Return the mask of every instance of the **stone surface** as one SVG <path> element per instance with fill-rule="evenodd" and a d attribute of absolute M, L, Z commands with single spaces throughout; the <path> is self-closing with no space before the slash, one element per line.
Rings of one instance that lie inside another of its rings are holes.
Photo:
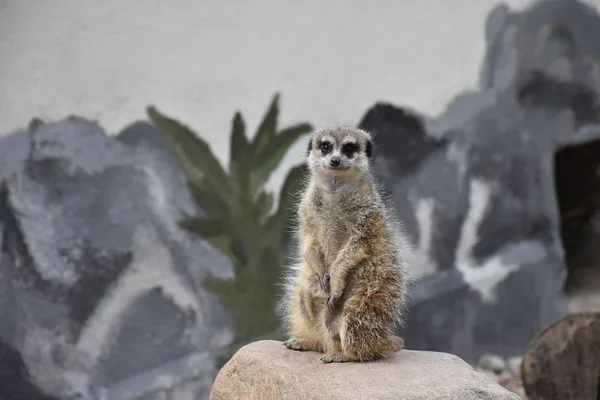
<path fill-rule="evenodd" d="M 455 354 L 474 364 L 484 352 L 495 353 L 505 358 L 522 354 L 527 344 L 542 328 L 568 311 L 563 289 L 566 272 L 554 172 L 554 156 L 567 145 L 584 144 L 600 139 L 600 17 L 594 9 L 579 1 L 538 2 L 522 12 L 511 12 L 504 4 L 494 9 L 486 23 L 487 50 L 478 90 L 459 94 L 439 117 L 433 118 L 385 103 L 378 103 L 366 113 L 358 125 L 374 133 L 378 174 L 418 252 L 419 261 L 415 267 L 416 282 L 412 290 L 412 301 L 406 327 L 402 332 L 408 349 L 438 350 Z"/>
<path fill-rule="evenodd" d="M 510 358 L 506 361 L 507 369 L 513 376 L 520 376 L 520 370 L 522 362 L 522 357 L 520 356 L 516 356 L 518 357 L 512 357 Z"/>
<path fill-rule="evenodd" d="M 587 399 L 594 400 L 600 398 L 600 313 L 581 313 L 568 315 L 552 324 L 545 329 L 532 341 L 523 357 L 521 372 L 526 395 L 532 400 Z"/>
<path fill-rule="evenodd" d="M 258 341 L 245 346 L 238 351 L 220 371 L 211 390 L 210 400 L 243 399 L 251 400 L 288 399 L 293 400 L 314 399 L 332 400 L 339 399 L 396 399 L 400 400 L 435 399 L 503 399 L 520 400 L 518 396 L 501 387 L 488 377 L 476 371 L 464 361 L 453 355 L 434 352 L 400 351 L 387 359 L 368 363 L 323 364 L 319 362 L 319 352 L 297 352 L 286 349 L 280 341 Z"/>
<path fill-rule="evenodd" d="M 506 366 L 506 362 L 502 357 L 495 355 L 486 353 L 481 357 L 479 361 L 479 365 L 483 368 L 490 370 L 498 374 L 505 370 Z"/>
<path fill-rule="evenodd" d="M 202 280 L 208 276 L 231 276 L 230 260 L 201 240 L 180 229 L 177 224 L 187 214 L 202 214 L 193 201 L 182 173 L 159 133 L 149 124 L 140 122 L 131 125 L 117 136 L 109 137 L 96 123 L 73 117 L 61 121 L 33 125 L 0 140 L 0 316 L 0 339 L 4 347 L 12 349 L 12 358 L 4 359 L 2 368 L 17 370 L 20 362 L 30 379 L 16 380 L 0 373 L 0 399 L 21 391 L 37 389 L 62 399 L 80 398 L 93 399 L 102 394 L 108 398 L 144 398 L 157 391 L 179 393 L 168 398 L 206 398 L 216 371 L 216 349 L 232 340 L 231 319 L 228 311 L 221 308 L 216 298 L 202 288 Z"/>
<path fill-rule="evenodd" d="M 0 340 L 0 383 L 2 386 L 0 389 L 0 399 L 5 400 L 60 400 L 58 397 L 52 396 L 46 393 L 32 381 L 29 375 L 27 367 L 23 362 L 22 358 L 18 350 L 13 346 Z"/>
<path fill-rule="evenodd" d="M 600 290 L 585 290 L 581 291 L 572 293 L 569 299 L 569 308 L 570 312 L 578 313 L 579 312 L 587 312 L 591 311 L 596 312 L 600 312 Z M 597 279 L 600 280 L 600 271 Z"/>
<path fill-rule="evenodd" d="M 513 357 L 506 359 L 494 354 L 486 353 L 481 356 L 478 363 L 474 366 L 476 370 L 484 374 L 508 390 L 519 395 L 522 399 L 527 399 L 523 387 L 520 368 L 522 357 Z"/>

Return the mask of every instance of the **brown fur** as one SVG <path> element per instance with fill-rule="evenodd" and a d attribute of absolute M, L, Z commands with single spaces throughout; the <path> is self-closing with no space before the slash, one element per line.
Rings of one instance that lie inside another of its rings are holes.
<path fill-rule="evenodd" d="M 284 286 L 285 294 L 279 306 L 290 338 L 284 343 L 287 348 L 304 351 L 308 350 L 324 352 L 321 362 L 369 361 L 385 357 L 403 347 L 404 341 L 394 333 L 397 325 L 403 322 L 403 314 L 406 308 L 409 275 L 408 271 L 411 249 L 400 228 L 393 220 L 379 194 L 370 169 L 371 137 L 367 132 L 354 128 L 340 127 L 316 132 L 310 142 L 308 161 L 310 176 L 298 208 L 297 238 L 299 243 L 299 260 L 291 266 Z M 349 141 L 355 143 L 355 153 L 343 152 L 343 145 Z M 331 157 L 339 157 L 340 167 L 330 168 Z M 330 150 L 323 151 L 322 142 L 331 142 Z"/>

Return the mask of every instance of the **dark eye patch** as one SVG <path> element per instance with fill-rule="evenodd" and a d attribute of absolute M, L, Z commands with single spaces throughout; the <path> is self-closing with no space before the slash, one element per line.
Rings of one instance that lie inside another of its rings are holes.
<path fill-rule="evenodd" d="M 350 158 L 355 154 L 358 149 L 358 145 L 354 143 L 347 143 L 342 146 L 342 152 L 346 157 Z"/>
<path fill-rule="evenodd" d="M 331 151 L 332 147 L 331 143 L 328 141 L 323 141 L 322 143 L 321 141 L 320 147 L 321 151 L 325 154 L 329 153 Z"/>

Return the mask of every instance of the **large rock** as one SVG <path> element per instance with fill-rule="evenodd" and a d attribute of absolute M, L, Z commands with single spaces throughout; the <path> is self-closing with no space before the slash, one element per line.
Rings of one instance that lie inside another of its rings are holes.
<path fill-rule="evenodd" d="M 506 390 L 485 375 L 476 371 L 457 356 L 443 353 L 403 350 L 386 359 L 367 363 L 323 364 L 319 362 L 320 352 L 297 352 L 286 349 L 281 342 L 266 340 L 249 344 L 240 349 L 221 370 L 216 378 L 210 394 L 210 400 L 227 400 L 231 399 L 260 400 L 305 400 L 390 399 L 407 400 L 430 399 L 459 399 L 463 400 L 486 399 L 520 400 L 519 396 Z"/>
<path fill-rule="evenodd" d="M 412 302 L 407 327 L 403 332 L 408 348 L 450 352 L 474 363 L 485 351 L 508 357 L 521 354 L 531 339 L 545 326 L 567 312 L 563 288 L 566 270 L 554 174 L 554 156 L 563 147 L 600 139 L 600 18 L 594 9 L 578 1 L 538 2 L 521 13 L 510 12 L 505 5 L 496 7 L 489 16 L 486 27 L 487 50 L 479 90 L 458 95 L 438 118 L 431 118 L 381 102 L 369 110 L 358 125 L 374 133 L 379 175 L 418 251 L 419 262 L 415 267 L 417 282 L 412 291 Z"/>
<path fill-rule="evenodd" d="M 72 117 L 61 121 L 43 124 L 33 123 L 29 127 L 0 140 L 0 244 L 0 346 L 11 350 L 12 358 L 3 360 L 0 369 L 26 370 L 30 383 L 0 373 L 0 399 L 18 391 L 35 393 L 32 387 L 62 399 L 77 398 L 93 399 L 99 396 L 110 399 L 143 398 L 159 395 L 165 398 L 206 398 L 216 372 L 217 348 L 232 341 L 231 317 L 214 296 L 203 289 L 202 282 L 206 276 L 228 277 L 233 272 L 229 260 L 202 240 L 180 229 L 177 224 L 185 215 L 202 215 L 188 191 L 185 178 L 161 136 L 149 123 L 135 123 L 115 137 L 107 136 L 100 126 L 83 118 Z"/>
<path fill-rule="evenodd" d="M 568 315 L 545 328 L 530 344 L 523 358 L 521 366 L 521 373 L 527 396 L 531 400 L 592 399 L 600 399 L 600 313 L 578 313 Z"/>

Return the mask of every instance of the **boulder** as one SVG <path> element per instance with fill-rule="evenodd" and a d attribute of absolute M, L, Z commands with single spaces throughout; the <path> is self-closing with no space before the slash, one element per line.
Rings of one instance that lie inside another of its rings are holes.
<path fill-rule="evenodd" d="M 249 344 L 241 348 L 218 373 L 210 393 L 210 400 L 248 399 L 272 400 L 289 400 L 382 399 L 414 400 L 423 399 L 493 399 L 520 400 L 519 396 L 503 388 L 485 375 L 476 371 L 459 357 L 445 353 L 403 350 L 386 359 L 364 363 L 323 364 L 319 362 L 320 352 L 299 352 L 287 350 L 280 341 L 263 340 Z"/>
<path fill-rule="evenodd" d="M 0 343 L 13 351 L 3 368 L 26 370 L 28 379 L 19 382 L 61 399 L 82 398 L 144 398 L 176 392 L 194 398 L 206 397 L 218 368 L 218 347 L 229 344 L 233 336 L 231 314 L 201 285 L 204 277 L 231 277 L 232 267 L 228 258 L 199 238 L 179 228 L 178 221 L 189 215 L 204 215 L 194 202 L 174 156 L 156 129 L 146 122 L 133 123 L 117 136 L 108 136 L 98 124 L 82 118 L 72 117 L 63 120 L 45 123 L 37 121 L 25 129 L 0 139 L 0 323 Z M 0 398 L 7 398 L 16 381 L 0 373 Z"/>
<path fill-rule="evenodd" d="M 374 134 L 376 167 L 384 188 L 413 242 L 419 256 L 413 272 L 416 278 L 406 328 L 400 332 L 405 337 L 407 348 L 434 350 L 456 354 L 473 364 L 487 351 L 506 358 L 522 354 L 530 340 L 544 327 L 568 312 L 563 287 L 566 274 L 564 243 L 560 231 L 569 221 L 562 221 L 558 191 L 573 190 L 573 186 L 555 180 L 555 156 L 567 146 L 584 145 L 600 139 L 600 17 L 595 9 L 579 1 L 538 2 L 521 12 L 512 12 L 503 4 L 490 13 L 486 25 L 487 49 L 478 90 L 458 94 L 439 117 L 433 118 L 408 109 L 380 102 L 367 112 L 358 125 Z M 562 163 L 560 174 L 569 176 L 569 166 Z"/>
<path fill-rule="evenodd" d="M 521 368 L 521 373 L 526 394 L 530 400 L 588 399 L 593 400 L 600 398 L 600 313 L 579 313 L 566 316 L 551 324 L 533 339 L 523 357 Z"/>

